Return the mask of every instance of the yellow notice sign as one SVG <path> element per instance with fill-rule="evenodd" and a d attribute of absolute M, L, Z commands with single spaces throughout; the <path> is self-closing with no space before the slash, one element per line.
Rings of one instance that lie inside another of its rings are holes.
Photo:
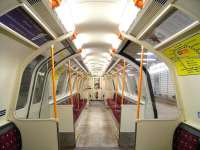
<path fill-rule="evenodd" d="M 183 75 L 181 76 L 188 75 L 195 75 L 200 74 L 200 33 L 198 33 L 189 38 L 174 45 L 164 50 L 163 49 L 163 54 L 169 58 L 174 63 L 175 63 L 177 69 L 178 75 Z"/>

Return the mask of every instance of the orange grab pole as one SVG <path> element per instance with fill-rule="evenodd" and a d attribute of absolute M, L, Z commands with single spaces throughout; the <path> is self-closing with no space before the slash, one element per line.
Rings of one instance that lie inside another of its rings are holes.
<path fill-rule="evenodd" d="M 125 61 L 124 59 L 123 69 L 122 82 L 122 93 L 121 104 L 125 103 L 124 102 L 124 95 L 125 85 L 124 87 L 125 83 L 125 71 L 126 67 L 125 64 L 126 66 Z"/>
<path fill-rule="evenodd" d="M 73 106 L 72 90 L 72 86 L 71 75 L 71 70 L 70 61 L 69 59 L 68 66 L 69 80 L 69 88 L 70 98 L 70 102 Z"/>
<path fill-rule="evenodd" d="M 142 45 L 141 50 L 141 54 L 140 67 L 139 74 L 138 87 L 138 91 L 137 106 L 137 114 L 136 119 L 139 120 L 140 116 L 140 103 L 141 99 L 142 87 L 142 82 L 143 74 L 142 76 L 143 71 L 143 67 L 144 55 L 144 48 Z"/>
<path fill-rule="evenodd" d="M 78 110 L 79 108 L 79 92 L 78 94 L 79 90 L 78 87 L 79 83 L 79 79 L 77 74 L 76 85 L 76 90 L 77 94 L 78 106 Z"/>
<path fill-rule="evenodd" d="M 51 56 L 52 70 L 52 88 L 53 92 L 52 90 L 53 94 L 53 98 L 54 106 L 53 104 L 54 108 L 53 106 L 54 110 L 54 117 L 57 118 L 57 114 L 56 99 L 56 86 L 55 77 L 55 73 L 54 58 L 54 45 L 52 45 L 51 48 Z"/>
<path fill-rule="evenodd" d="M 115 109 L 117 104 L 118 91 L 118 73 L 117 71 L 116 81 L 116 85 L 115 98 Z"/>

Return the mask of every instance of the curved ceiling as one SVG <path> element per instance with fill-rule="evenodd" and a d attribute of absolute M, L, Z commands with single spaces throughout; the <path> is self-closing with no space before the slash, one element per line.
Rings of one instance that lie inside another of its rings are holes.
<path fill-rule="evenodd" d="M 62 12 L 61 18 L 67 15 L 65 12 L 68 13 L 68 17 L 70 16 L 72 18 L 66 18 L 74 24 L 75 31 L 78 33 L 77 37 L 74 41 L 75 46 L 76 44 L 77 49 L 82 48 L 82 54 L 81 54 L 83 61 L 92 75 L 102 75 L 105 71 L 111 61 L 112 58 L 109 51 L 113 48 L 117 49 L 122 41 L 118 38 L 117 34 L 119 33 L 119 26 L 122 21 L 123 17 L 123 13 L 127 10 L 127 5 L 134 2 L 130 0 L 63 0 L 62 5 L 58 8 L 57 13 Z M 137 8 L 135 13 L 134 11 L 134 16 L 138 12 Z M 135 6 L 133 5 L 133 11 Z M 133 17 L 132 19 L 131 23 L 133 21 Z M 69 28 L 65 30 L 70 30 Z M 68 23 L 70 22 L 65 22 Z"/>

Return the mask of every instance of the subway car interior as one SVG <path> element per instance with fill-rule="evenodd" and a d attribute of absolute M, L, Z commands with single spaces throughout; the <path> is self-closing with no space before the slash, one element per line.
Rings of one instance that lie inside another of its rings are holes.
<path fill-rule="evenodd" d="M 136 150 L 200 150 L 200 0 L 0 0 L 0 150 Z"/>

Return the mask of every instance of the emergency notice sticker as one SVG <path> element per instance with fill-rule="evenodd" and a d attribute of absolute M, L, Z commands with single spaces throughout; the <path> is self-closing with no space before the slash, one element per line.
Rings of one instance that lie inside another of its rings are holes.
<path fill-rule="evenodd" d="M 178 75 L 184 76 L 187 75 L 195 75 L 200 74 L 200 33 L 197 33 L 191 37 L 172 46 L 162 51 L 162 53 L 170 59 L 176 66 Z"/>

